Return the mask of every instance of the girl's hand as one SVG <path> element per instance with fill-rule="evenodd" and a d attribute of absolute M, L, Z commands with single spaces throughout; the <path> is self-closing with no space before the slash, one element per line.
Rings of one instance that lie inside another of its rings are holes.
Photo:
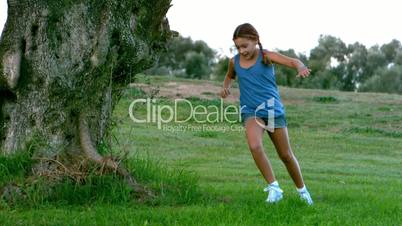
<path fill-rule="evenodd" d="M 311 71 L 309 68 L 303 65 L 303 66 L 298 68 L 298 72 L 297 77 L 301 77 L 304 78 L 308 77 Z"/>
<path fill-rule="evenodd" d="M 230 96 L 230 92 L 229 88 L 223 88 L 220 94 L 222 98 L 226 98 L 229 94 Z"/>
<path fill-rule="evenodd" d="M 297 77 L 301 77 L 303 78 L 308 77 L 311 71 L 310 69 L 303 64 L 300 60 L 296 58 L 292 58 L 281 54 L 276 52 L 272 52 L 268 51 L 267 53 L 272 62 L 290 67 L 291 68 L 297 69 L 298 72 Z"/>

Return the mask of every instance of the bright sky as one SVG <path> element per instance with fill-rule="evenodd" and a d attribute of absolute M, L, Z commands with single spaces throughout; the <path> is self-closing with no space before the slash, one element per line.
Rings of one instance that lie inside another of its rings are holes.
<path fill-rule="evenodd" d="M 4 25 L 5 21 L 6 23 L 7 15 L 7 0 L 0 0 L 0 31 L 2 32 Z"/>
<path fill-rule="evenodd" d="M 173 5 L 167 15 L 170 23 L 171 29 L 179 32 L 185 36 L 190 36 L 196 40 L 200 39 L 205 41 L 212 47 L 217 49 L 221 48 L 225 53 L 233 45 L 232 40 L 233 32 L 237 25 L 248 22 L 254 25 L 260 34 L 261 41 L 264 47 L 271 50 L 277 48 L 285 50 L 292 48 L 299 52 L 306 53 L 317 45 L 320 34 L 329 34 L 340 38 L 348 44 L 358 41 L 369 47 L 378 44 L 388 43 L 394 38 L 402 41 L 402 32 L 400 28 L 402 20 L 402 2 L 398 0 L 304 0 L 182 0 L 172 0 Z"/>
<path fill-rule="evenodd" d="M 176 30 L 186 37 L 190 36 L 193 40 L 204 40 L 213 48 L 223 53 L 229 54 L 229 49 L 233 44 L 231 39 L 236 26 L 247 21 L 254 25 L 260 33 L 262 45 L 266 48 L 272 50 L 277 48 L 285 50 L 291 48 L 299 52 L 306 53 L 317 45 L 320 34 L 328 34 L 341 38 L 345 43 L 350 44 L 358 41 L 369 47 L 376 44 L 382 44 L 390 42 L 394 38 L 402 41 L 402 28 L 400 30 L 402 2 L 398 0 L 306 0 L 300 1 L 294 0 L 185 0 L 172 0 L 173 5 L 170 9 L 167 16 L 172 30 Z M 2 30 L 6 19 L 7 11 L 7 0 L 0 0 L 0 30 Z"/>

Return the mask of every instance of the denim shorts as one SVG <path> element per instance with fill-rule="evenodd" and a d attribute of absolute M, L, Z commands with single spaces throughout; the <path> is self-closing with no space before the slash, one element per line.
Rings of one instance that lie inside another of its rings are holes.
<path fill-rule="evenodd" d="M 264 121 L 265 125 L 268 125 L 268 118 L 266 117 L 261 117 L 257 116 L 253 113 L 241 113 L 241 119 L 243 126 L 245 126 L 245 122 L 249 119 L 253 119 L 257 117 L 258 118 L 262 119 Z M 274 128 L 283 128 L 287 127 L 287 123 L 285 114 L 282 115 L 274 118 Z"/>

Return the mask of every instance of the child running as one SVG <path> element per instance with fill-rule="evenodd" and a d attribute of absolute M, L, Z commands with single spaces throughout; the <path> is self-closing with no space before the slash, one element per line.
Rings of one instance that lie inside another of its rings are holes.
<path fill-rule="evenodd" d="M 273 62 L 274 63 L 294 68 L 298 71 L 298 76 L 304 78 L 310 74 L 310 69 L 305 66 L 300 60 L 288 57 L 278 53 L 264 50 L 260 42 L 257 30 L 250 23 L 246 23 L 238 26 L 235 30 L 233 36 L 234 43 L 238 51 L 237 55 L 230 59 L 229 64 L 229 68 L 224 81 L 221 93 L 221 98 L 226 98 L 230 93 L 231 80 L 237 78 L 240 92 L 240 110 L 242 122 L 245 128 L 248 145 L 257 167 L 268 184 L 264 191 L 269 193 L 266 202 L 271 203 L 275 203 L 279 201 L 283 198 L 283 192 L 276 179 L 270 163 L 265 153 L 262 142 L 264 130 L 266 130 L 280 158 L 283 162 L 296 186 L 300 196 L 307 204 L 312 205 L 313 201 L 304 183 L 298 162 L 291 148 L 288 135 L 287 126 L 284 107 L 281 101 L 276 82 Z"/>

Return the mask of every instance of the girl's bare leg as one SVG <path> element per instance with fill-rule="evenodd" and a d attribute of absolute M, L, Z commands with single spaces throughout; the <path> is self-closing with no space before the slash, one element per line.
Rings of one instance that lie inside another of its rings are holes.
<path fill-rule="evenodd" d="M 246 135 L 248 143 L 249 148 L 256 164 L 259 170 L 263 176 L 266 181 L 270 184 L 276 180 L 270 163 L 265 153 L 263 146 L 262 137 L 263 139 L 264 129 L 255 121 L 259 119 L 261 123 L 265 123 L 260 119 L 249 118 L 245 123 Z"/>
<path fill-rule="evenodd" d="M 292 151 L 289 140 L 287 128 L 286 127 L 284 128 L 276 128 L 274 132 L 272 133 L 267 131 L 272 141 L 281 160 L 282 160 L 286 167 L 289 173 L 297 188 L 302 188 L 304 185 L 304 183 L 299 165 L 297 160 Z"/>

